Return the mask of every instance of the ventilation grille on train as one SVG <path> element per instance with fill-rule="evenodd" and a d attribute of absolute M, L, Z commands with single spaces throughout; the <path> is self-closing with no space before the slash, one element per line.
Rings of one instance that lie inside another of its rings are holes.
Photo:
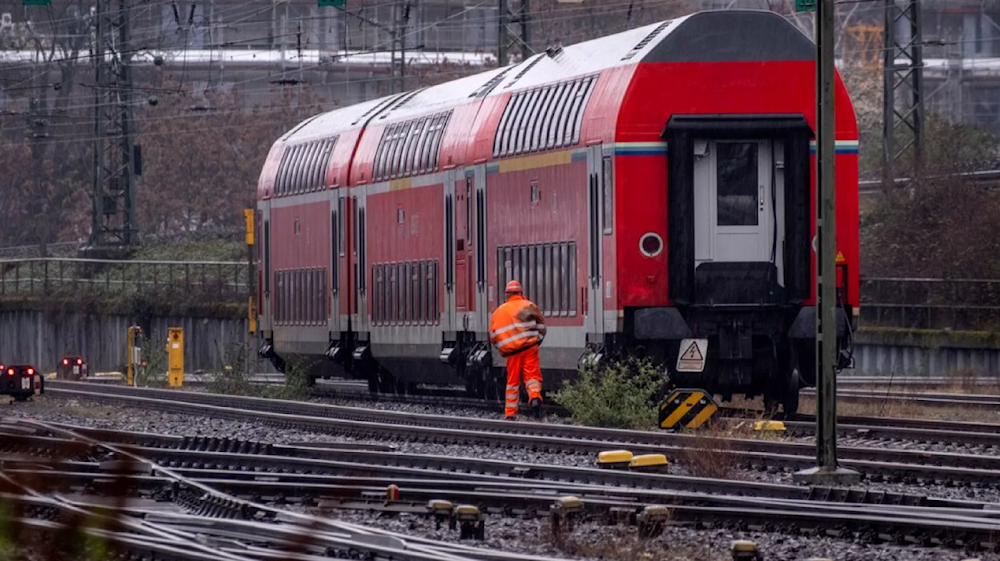
<path fill-rule="evenodd" d="M 279 197 L 320 190 L 325 187 L 326 173 L 331 155 L 339 137 L 334 137 L 325 139 L 303 143 L 287 147 L 280 162 L 274 188 L 274 196 Z"/>
<path fill-rule="evenodd" d="M 633 58 L 636 54 L 642 50 L 665 29 L 674 21 L 672 20 L 667 20 L 661 24 L 645 37 L 630 51 L 626 55 L 622 57 L 621 61 L 627 61 Z"/>
<path fill-rule="evenodd" d="M 451 115 L 450 111 L 434 114 L 389 125 L 384 132 L 375 157 L 373 176 L 373 181 L 382 181 L 438 171 L 440 163 L 440 152 L 444 131 Z"/>
<path fill-rule="evenodd" d="M 493 150 L 494 158 L 568 146 L 579 142 L 584 111 L 597 78 L 596 74 L 586 77 L 513 94 L 507 103 L 499 124 Z"/>

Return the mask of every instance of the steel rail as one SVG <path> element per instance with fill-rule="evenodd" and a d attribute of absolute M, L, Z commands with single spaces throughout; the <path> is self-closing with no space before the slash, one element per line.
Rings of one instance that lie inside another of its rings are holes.
<path fill-rule="evenodd" d="M 150 408 L 241 419 L 251 418 L 279 426 L 350 434 L 443 442 L 512 446 L 543 450 L 594 453 L 610 449 L 627 448 L 636 453 L 665 453 L 673 457 L 697 451 L 696 445 L 707 446 L 714 441 L 733 458 L 746 464 L 800 469 L 811 465 L 814 447 L 806 443 L 749 439 L 703 438 L 688 434 L 604 429 L 564 424 L 509 422 L 487 419 L 430 415 L 201 393 L 175 392 L 116 387 L 101 393 L 66 389 L 61 385 L 51 393 L 99 400 L 138 403 Z M 1000 457 L 863 447 L 841 447 L 839 451 L 843 465 L 892 478 L 910 477 L 926 481 L 955 481 L 980 482 L 994 478 L 993 470 L 1000 469 Z M 271 412 L 292 411 L 298 414 Z M 241 405 L 252 409 L 236 409 Z"/>
<path fill-rule="evenodd" d="M 364 539 L 358 539 L 358 532 L 333 521 L 274 508 L 251 501 L 246 501 L 216 490 L 185 477 L 166 467 L 126 449 L 126 445 L 118 446 L 98 441 L 80 433 L 50 424 L 32 420 L 23 420 L 20 422 L 55 433 L 60 433 L 78 440 L 107 449 L 122 458 L 126 458 L 148 466 L 151 472 L 170 479 L 186 488 L 196 490 L 215 500 L 221 501 L 240 509 L 261 513 L 275 520 L 326 529 L 314 531 L 316 541 L 336 550 L 344 549 L 365 551 L 377 558 L 420 561 L 460 561 L 466 559 L 489 559 L 498 561 L 527 559 L 526 557 L 469 548 L 463 549 L 464 553 L 477 553 L 472 556 L 466 557 L 453 553 L 439 543 L 419 538 L 410 538 L 404 549 Z M 384 534 L 382 530 L 366 527 L 365 532 L 369 534 Z"/>

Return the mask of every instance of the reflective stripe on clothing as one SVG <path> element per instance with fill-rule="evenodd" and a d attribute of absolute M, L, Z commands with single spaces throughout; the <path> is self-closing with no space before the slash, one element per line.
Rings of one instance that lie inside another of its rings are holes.
<path fill-rule="evenodd" d="M 516 328 L 534 328 L 538 325 L 534 320 L 529 322 L 518 322 L 496 330 L 491 332 L 491 337 L 496 337 L 501 334 Z"/>
<path fill-rule="evenodd" d="M 538 348 L 534 347 L 507 358 L 507 392 L 505 404 L 505 412 L 508 417 L 517 416 L 520 399 L 519 391 L 522 375 L 529 399 L 541 399 L 542 379 L 539 363 Z"/>
<path fill-rule="evenodd" d="M 490 333 L 490 341 L 495 345 L 502 356 L 509 357 L 527 349 L 538 345 L 541 341 L 541 334 L 544 330 L 544 320 L 536 306 L 528 300 L 518 295 L 512 296 L 492 314 L 489 327 Z"/>

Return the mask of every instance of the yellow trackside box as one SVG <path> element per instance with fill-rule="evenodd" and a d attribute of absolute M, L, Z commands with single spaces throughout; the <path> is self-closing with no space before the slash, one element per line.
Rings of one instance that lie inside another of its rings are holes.
<path fill-rule="evenodd" d="M 168 382 L 170 387 L 180 387 L 183 385 L 184 369 L 184 337 L 182 328 L 169 328 L 168 333 L 167 351 L 168 359 Z"/>
<path fill-rule="evenodd" d="M 249 247 L 254 245 L 255 232 L 254 211 L 253 209 L 244 209 L 245 221 L 245 242 Z"/>

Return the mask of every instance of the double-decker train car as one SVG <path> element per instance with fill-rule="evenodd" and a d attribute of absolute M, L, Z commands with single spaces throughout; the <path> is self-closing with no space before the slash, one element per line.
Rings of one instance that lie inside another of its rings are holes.
<path fill-rule="evenodd" d="M 642 353 L 665 364 L 672 381 L 723 395 L 746 394 L 795 411 L 800 385 L 814 385 L 815 265 L 815 45 L 780 15 L 764 11 L 708 11 L 541 53 L 518 64 L 328 112 L 304 121 L 273 144 L 258 183 L 259 287 L 257 311 L 262 356 L 283 370 L 289 359 L 304 360 L 312 376 L 351 376 L 368 380 L 372 391 L 401 391 L 417 385 L 463 385 L 474 395 L 502 396 L 504 359 L 488 346 L 489 315 L 503 300 L 506 281 L 516 278 L 547 316 L 548 334 L 539 354 L 549 390 L 582 363 L 628 353 Z M 849 95 L 838 76 L 836 87 L 836 212 L 840 348 L 845 357 L 859 306 L 857 124 Z"/>

